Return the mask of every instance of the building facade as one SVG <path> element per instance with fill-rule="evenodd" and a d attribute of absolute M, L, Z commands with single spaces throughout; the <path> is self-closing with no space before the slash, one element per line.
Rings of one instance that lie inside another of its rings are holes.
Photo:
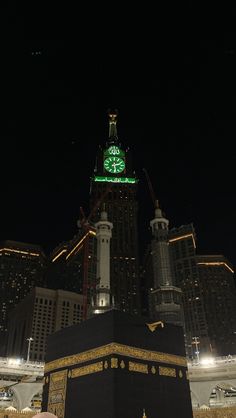
<path fill-rule="evenodd" d="M 91 180 L 90 197 L 90 203 L 92 208 L 100 199 L 105 205 L 105 210 L 107 211 L 109 220 L 113 225 L 111 245 L 110 262 L 111 292 L 114 296 L 117 307 L 123 311 L 135 314 L 140 312 L 139 266 L 138 255 L 138 239 L 137 216 L 138 209 L 137 196 L 137 185 L 138 181 L 136 177 L 133 169 L 129 150 L 122 147 L 117 134 L 117 113 L 109 113 L 109 136 L 104 146 L 100 148 L 97 157 L 95 170 Z M 97 222 L 100 216 L 101 207 L 98 207 L 92 218 L 93 222 Z"/>
<path fill-rule="evenodd" d="M 44 361 L 45 357 L 47 336 L 61 329 L 81 322 L 83 318 L 83 296 L 72 292 L 35 287 L 21 303 L 16 306 L 15 309 L 11 312 L 8 325 L 9 329 L 7 347 L 7 357 L 15 356 L 26 359 L 36 361 Z"/>
<path fill-rule="evenodd" d="M 30 291 L 35 285 L 44 286 L 44 277 L 46 262 L 46 257 L 40 246 L 36 245 L 13 241 L 5 241 L 0 244 L 0 338 L 1 342 L 5 341 L 7 332 L 7 325 L 9 313 Z M 3 342 L 0 347 L 3 348 Z"/>
<path fill-rule="evenodd" d="M 236 354 L 235 338 L 236 308 L 236 295 L 235 284 L 233 278 L 233 269 L 230 263 L 221 255 L 218 256 L 210 255 L 201 256 L 196 254 L 196 235 L 193 225 L 189 224 L 171 230 L 169 234 L 169 241 L 176 283 L 182 290 L 185 321 L 185 328 L 188 356 L 193 357 L 211 353 L 218 356 L 232 354 Z"/>
<path fill-rule="evenodd" d="M 177 285 L 182 289 L 183 295 L 183 301 L 185 321 L 185 329 L 187 353 L 189 357 L 197 355 L 199 339 L 201 341 L 201 351 L 209 352 L 210 348 L 210 342 L 208 332 L 208 326 L 206 318 L 204 305 L 202 297 L 202 289 L 198 274 L 198 270 L 196 262 L 196 236 L 193 224 L 189 224 L 176 228 L 171 229 L 169 235 L 169 241 L 172 259 L 175 278 Z"/>
<path fill-rule="evenodd" d="M 74 292 L 83 295 L 83 303 L 84 307 L 83 312 L 83 319 L 87 319 L 88 311 L 88 307 L 95 292 L 96 286 L 96 229 L 89 224 L 86 224 L 85 228 L 80 225 L 78 232 L 72 240 L 63 243 L 59 245 L 54 249 L 49 258 L 47 273 L 47 287 L 51 289 L 62 289 L 66 291 Z"/>
<path fill-rule="evenodd" d="M 211 344 L 212 351 L 219 355 L 229 355 L 236 354 L 236 293 L 233 267 L 229 261 L 222 255 L 205 255 L 196 257 L 196 262 L 198 270 L 199 281 L 201 285 L 203 302 L 204 306 L 206 321 L 208 325 L 208 333 Z"/>

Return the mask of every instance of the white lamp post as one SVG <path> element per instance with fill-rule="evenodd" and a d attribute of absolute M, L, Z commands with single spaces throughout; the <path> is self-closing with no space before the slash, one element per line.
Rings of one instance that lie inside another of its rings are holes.
<path fill-rule="evenodd" d="M 28 339 L 27 337 L 28 345 L 27 358 L 26 362 L 27 360 L 27 364 L 29 362 L 30 352 L 30 347 L 31 343 L 33 340 L 32 336 L 31 338 L 30 336 Z"/>
<path fill-rule="evenodd" d="M 199 337 L 195 337 L 197 336 L 193 337 L 192 338 L 193 341 L 192 344 L 195 345 L 196 352 L 195 350 L 195 352 L 197 360 L 197 364 L 199 364 L 199 352 L 200 354 L 198 347 L 199 343 L 200 345 Z"/>

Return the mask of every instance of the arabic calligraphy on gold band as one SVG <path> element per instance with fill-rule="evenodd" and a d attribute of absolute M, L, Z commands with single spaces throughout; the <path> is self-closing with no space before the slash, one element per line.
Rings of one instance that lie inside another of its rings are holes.
<path fill-rule="evenodd" d="M 109 344 L 102 346 L 89 350 L 76 354 L 54 360 L 50 362 L 45 364 L 45 373 L 62 368 L 71 366 L 97 359 L 111 355 L 120 355 L 136 359 L 160 363 L 167 363 L 169 364 L 187 367 L 186 359 L 187 358 L 171 354 L 153 351 L 148 350 L 116 343 L 109 343 Z"/>

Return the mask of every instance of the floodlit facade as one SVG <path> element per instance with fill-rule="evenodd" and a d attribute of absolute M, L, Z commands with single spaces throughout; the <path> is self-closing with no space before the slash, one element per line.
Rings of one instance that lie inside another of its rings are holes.
<path fill-rule="evenodd" d="M 201 354 L 210 353 L 218 356 L 232 354 L 236 354 L 236 331 L 235 327 L 236 321 L 236 293 L 233 268 L 229 261 L 222 255 L 196 255 L 196 236 L 193 225 L 191 224 L 175 228 L 170 231 L 169 240 L 175 277 L 176 282 L 183 292 L 183 299 L 188 355 L 194 357 Z"/>
<path fill-rule="evenodd" d="M 180 288 L 175 285 L 171 262 L 168 238 L 168 228 L 169 222 L 156 201 L 155 216 L 150 222 L 152 232 L 151 251 L 151 256 L 150 260 L 152 265 L 153 277 L 153 287 L 150 291 L 150 305 L 149 314 L 152 318 L 174 324 L 184 326 L 184 322 L 182 302 L 182 292 Z"/>
<path fill-rule="evenodd" d="M 3 356 L 4 354 L 4 341 L 6 340 L 7 324 L 10 311 L 26 296 L 35 285 L 44 286 L 44 274 L 46 262 L 46 258 L 44 253 L 40 246 L 37 245 L 7 240 L 9 241 L 1 242 L 0 247 L 0 336 L 1 344 L 0 351 Z"/>
<path fill-rule="evenodd" d="M 35 287 L 29 295 L 11 312 L 9 322 L 9 330 L 7 348 L 7 356 L 11 357 L 15 356 L 26 359 L 28 353 L 28 358 L 34 361 L 44 361 L 45 357 L 47 336 L 61 329 L 81 322 L 83 318 L 83 296 L 70 291 L 56 290 Z M 29 338 L 33 338 L 32 339 L 29 346 Z"/>

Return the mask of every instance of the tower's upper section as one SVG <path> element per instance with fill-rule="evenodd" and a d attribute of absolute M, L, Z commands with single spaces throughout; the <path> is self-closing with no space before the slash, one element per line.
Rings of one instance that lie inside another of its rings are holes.
<path fill-rule="evenodd" d="M 108 111 L 109 133 L 108 138 L 104 146 L 100 146 L 99 155 L 98 153 L 96 165 L 94 181 L 97 182 L 109 183 L 107 182 L 116 183 L 136 183 L 137 181 L 134 175 L 134 171 L 132 169 L 132 164 L 131 159 L 129 155 L 128 149 L 123 148 L 118 138 L 117 127 L 117 121 L 118 111 L 117 110 L 113 111 Z"/>
<path fill-rule="evenodd" d="M 158 200 L 156 200 L 155 209 L 155 218 L 150 221 L 150 225 L 152 230 L 152 235 L 156 237 L 156 238 L 161 237 L 162 237 L 163 240 L 164 236 L 167 240 L 168 229 L 169 223 L 168 219 L 164 216 L 160 207 L 159 204 Z"/>
<path fill-rule="evenodd" d="M 100 220 L 95 224 L 95 226 L 97 233 L 96 232 L 97 239 L 102 239 L 105 243 L 106 241 L 106 240 L 111 238 L 111 231 L 113 227 L 113 225 L 112 223 L 108 221 L 108 217 L 107 212 L 103 209 L 101 212 L 100 216 Z"/>

